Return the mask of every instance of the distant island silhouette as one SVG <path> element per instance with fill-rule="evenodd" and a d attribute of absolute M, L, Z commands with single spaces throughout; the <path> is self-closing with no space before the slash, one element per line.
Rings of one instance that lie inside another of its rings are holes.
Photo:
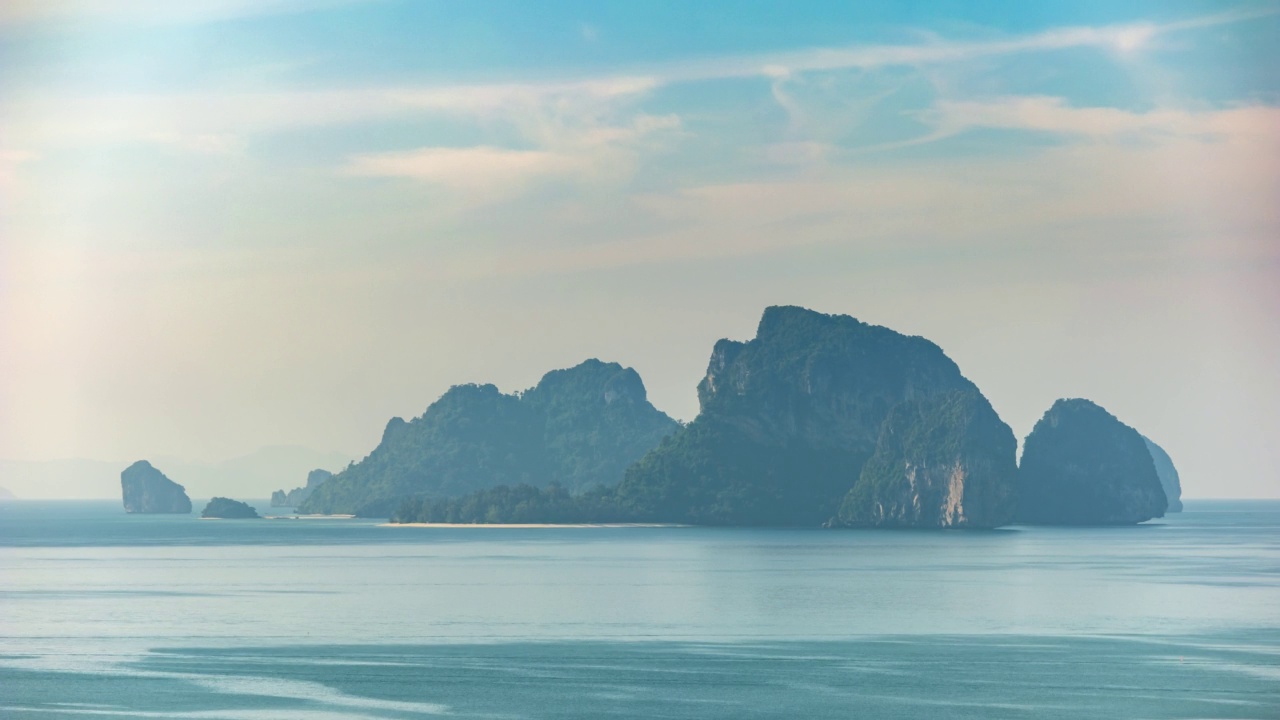
<path fill-rule="evenodd" d="M 982 393 L 935 343 L 841 315 L 828 315 L 792 305 L 766 308 L 753 340 L 716 342 L 698 392 L 701 410 L 692 423 L 680 424 L 649 404 L 643 382 L 633 369 L 594 359 L 548 374 L 528 391 L 505 395 L 492 385 L 456 385 L 414 420 L 391 419 L 376 449 L 331 477 L 313 473 L 304 488 L 272 496 L 277 506 L 300 500 L 299 513 L 390 517 L 393 523 L 577 524 L 635 523 L 903 528 L 993 528 L 1015 523 L 1072 524 L 1127 524 L 1162 516 L 1173 503 L 1143 437 L 1089 400 L 1058 401 L 1027 439 L 1032 463 L 1017 467 L 1015 437 Z"/>

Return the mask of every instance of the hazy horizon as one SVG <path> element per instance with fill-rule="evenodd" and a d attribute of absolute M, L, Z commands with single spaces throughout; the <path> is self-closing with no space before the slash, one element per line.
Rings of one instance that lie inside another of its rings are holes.
<path fill-rule="evenodd" d="M 522 6 L 357 1 L 17 2 L 0 7 L 0 459 L 40 462 L 73 457 L 116 462 L 162 457 L 207 464 L 283 445 L 360 459 L 375 446 L 389 417 L 415 418 L 451 384 L 492 382 L 506 393 L 531 387 L 545 372 L 596 357 L 637 368 L 656 407 L 684 421 L 697 415 L 696 387 L 716 339 L 751 339 L 764 306 L 788 303 L 855 318 L 935 341 L 983 391 L 1020 440 L 1056 398 L 1088 397 L 1163 446 L 1180 469 L 1185 497 L 1280 497 L 1280 208 L 1280 47 L 1277 3 L 1163 2 L 1035 7 L 934 2 L 887 8 L 790 5 Z"/>

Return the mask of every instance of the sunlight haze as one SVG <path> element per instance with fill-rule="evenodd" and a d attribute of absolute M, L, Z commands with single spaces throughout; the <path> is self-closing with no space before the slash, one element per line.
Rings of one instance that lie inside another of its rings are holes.
<path fill-rule="evenodd" d="M 532 387 L 545 372 L 595 357 L 637 369 L 656 407 L 686 422 L 698 414 L 697 387 L 716 339 L 751 339 L 764 307 L 785 303 L 855 318 L 935 341 L 982 390 L 1020 440 L 1056 398 L 1088 397 L 1162 445 L 1176 461 L 1187 497 L 1280 497 L 1280 75 L 1280 4 L 1163 2 L 1053 4 L 913 3 L 898 11 L 853 4 L 814 5 L 362 2 L 358 1 L 15 2 L 0 7 L 0 460 L 28 463 L 81 458 L 123 467 L 141 457 L 203 467 L 279 446 L 297 447 L 337 468 L 374 448 L 391 416 L 415 417 L 454 383 L 494 383 L 506 393 Z M 71 483 L 13 492 L 50 498 L 99 495 Z"/>

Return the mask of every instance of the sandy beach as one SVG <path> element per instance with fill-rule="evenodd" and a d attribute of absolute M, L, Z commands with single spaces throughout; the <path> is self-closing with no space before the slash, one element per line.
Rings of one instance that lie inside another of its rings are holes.
<path fill-rule="evenodd" d="M 263 516 L 269 519 L 298 520 L 322 520 L 345 519 L 354 519 L 356 515 L 346 514 L 324 515 L 271 515 Z"/>

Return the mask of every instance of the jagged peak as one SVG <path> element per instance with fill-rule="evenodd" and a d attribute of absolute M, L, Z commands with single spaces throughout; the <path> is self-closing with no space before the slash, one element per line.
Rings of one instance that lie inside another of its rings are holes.
<path fill-rule="evenodd" d="M 757 339 L 769 337 L 789 327 L 802 326 L 810 326 L 819 327 L 834 324 L 847 324 L 855 326 L 867 325 L 849 315 L 826 314 L 799 306 L 768 306 L 764 311 L 757 328 Z"/>
<path fill-rule="evenodd" d="M 594 358 L 590 358 L 575 366 L 547 372 L 535 387 L 526 392 L 534 398 L 558 393 L 565 388 L 573 388 L 574 392 L 597 395 L 607 404 L 622 397 L 640 401 L 647 401 L 647 392 L 639 373 L 633 368 L 624 366 L 616 362 L 607 362 Z"/>
<path fill-rule="evenodd" d="M 397 416 L 390 419 L 384 429 L 382 436 L 382 442 L 385 443 L 390 438 L 396 434 L 408 424 L 403 418 Z"/>
<path fill-rule="evenodd" d="M 1068 415 L 1085 416 L 1104 418 L 1117 422 L 1121 422 L 1116 416 L 1094 401 L 1083 398 L 1058 398 L 1045 413 L 1041 420 L 1055 426 L 1061 418 Z"/>

